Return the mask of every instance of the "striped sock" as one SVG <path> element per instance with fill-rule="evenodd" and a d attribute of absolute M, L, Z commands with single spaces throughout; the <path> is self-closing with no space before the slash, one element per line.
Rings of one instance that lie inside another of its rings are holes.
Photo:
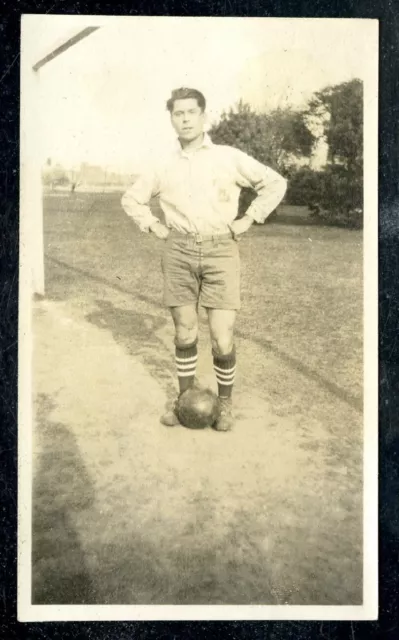
<path fill-rule="evenodd" d="M 231 397 L 234 383 L 236 368 L 236 355 L 235 348 L 233 348 L 232 353 L 225 355 L 217 355 L 213 350 L 213 363 L 218 385 L 218 391 L 219 397 Z"/>
<path fill-rule="evenodd" d="M 193 386 L 196 371 L 197 357 L 197 342 L 191 343 L 193 344 L 182 346 L 176 346 L 175 353 L 175 358 L 177 370 L 180 394 L 181 393 Z"/>

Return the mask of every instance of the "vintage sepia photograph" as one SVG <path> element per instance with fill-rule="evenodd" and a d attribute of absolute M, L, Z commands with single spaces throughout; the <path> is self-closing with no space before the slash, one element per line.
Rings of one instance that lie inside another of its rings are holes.
<path fill-rule="evenodd" d="M 293 619 L 376 619 L 377 613 L 377 188 L 378 21 L 354 19 L 117 17 L 38 15 L 21 16 L 21 109 L 18 620 Z"/>

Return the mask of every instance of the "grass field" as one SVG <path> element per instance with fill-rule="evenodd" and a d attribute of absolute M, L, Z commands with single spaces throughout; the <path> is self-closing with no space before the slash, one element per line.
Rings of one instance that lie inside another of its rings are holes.
<path fill-rule="evenodd" d="M 35 316 L 36 428 L 34 472 L 33 573 L 33 602 L 292 604 L 360 604 L 362 595 L 362 232 L 303 225 L 271 224 L 253 227 L 241 241 L 243 307 L 237 323 L 238 372 L 236 397 L 240 421 L 234 434 L 197 433 L 162 430 L 157 421 L 164 398 L 174 393 L 173 336 L 167 312 L 161 308 L 160 243 L 153 236 L 141 234 L 120 208 L 118 194 L 47 196 L 45 203 L 46 299 L 56 314 L 53 318 L 39 305 Z M 202 315 L 199 374 L 212 385 L 208 337 Z"/>
<path fill-rule="evenodd" d="M 245 337 L 253 337 L 262 347 L 279 349 L 287 357 L 297 360 L 297 365 L 308 368 L 313 374 L 333 383 L 359 404 L 362 390 L 362 232 L 312 226 L 292 226 L 273 224 L 253 227 L 241 243 L 243 306 L 238 322 L 238 331 Z M 104 282 L 121 287 L 129 295 L 145 298 L 158 310 L 162 291 L 159 249 L 151 236 L 139 234 L 132 222 L 121 211 L 118 194 L 94 197 L 84 194 L 75 199 L 50 197 L 47 201 L 45 230 L 47 294 L 50 298 L 86 297 L 88 288 L 102 290 Z M 78 278 L 73 277 L 71 268 L 77 269 Z"/>

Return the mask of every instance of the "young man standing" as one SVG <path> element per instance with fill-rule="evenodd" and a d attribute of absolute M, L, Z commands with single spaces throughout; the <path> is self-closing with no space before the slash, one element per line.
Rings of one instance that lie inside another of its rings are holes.
<path fill-rule="evenodd" d="M 194 384 L 197 358 L 198 312 L 199 302 L 207 310 L 214 366 L 221 405 L 221 416 L 215 427 L 218 431 L 228 431 L 233 427 L 232 395 L 236 366 L 236 355 L 234 341 L 234 328 L 237 311 L 240 307 L 240 259 L 237 241 L 240 235 L 246 232 L 255 220 L 261 224 L 281 201 L 286 191 L 286 179 L 234 147 L 213 144 L 208 135 L 204 133 L 206 103 L 203 94 L 194 89 L 181 88 L 174 91 L 167 104 L 173 126 L 178 136 L 176 151 L 150 171 L 144 172 L 122 197 L 122 206 L 144 232 L 150 232 L 165 243 L 162 249 L 162 268 L 164 280 L 164 304 L 170 308 L 175 328 L 175 354 L 180 394 Z M 241 187 L 251 187 L 258 194 L 243 218 L 236 220 L 239 196 Z M 160 199 L 160 204 L 165 216 L 165 225 L 153 216 L 148 205 L 151 198 L 157 195 Z M 174 404 L 160 420 L 169 427 L 178 424 Z"/>

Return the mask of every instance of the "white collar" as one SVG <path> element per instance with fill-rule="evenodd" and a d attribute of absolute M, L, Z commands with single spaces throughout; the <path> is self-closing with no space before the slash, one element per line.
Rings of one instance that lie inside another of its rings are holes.
<path fill-rule="evenodd" d="M 202 148 L 209 148 L 214 145 L 208 133 L 204 133 L 203 141 L 202 141 L 201 145 L 193 151 L 197 151 Z M 176 141 L 176 149 L 181 155 L 188 156 L 190 152 L 187 153 L 182 147 L 178 138 Z"/>

